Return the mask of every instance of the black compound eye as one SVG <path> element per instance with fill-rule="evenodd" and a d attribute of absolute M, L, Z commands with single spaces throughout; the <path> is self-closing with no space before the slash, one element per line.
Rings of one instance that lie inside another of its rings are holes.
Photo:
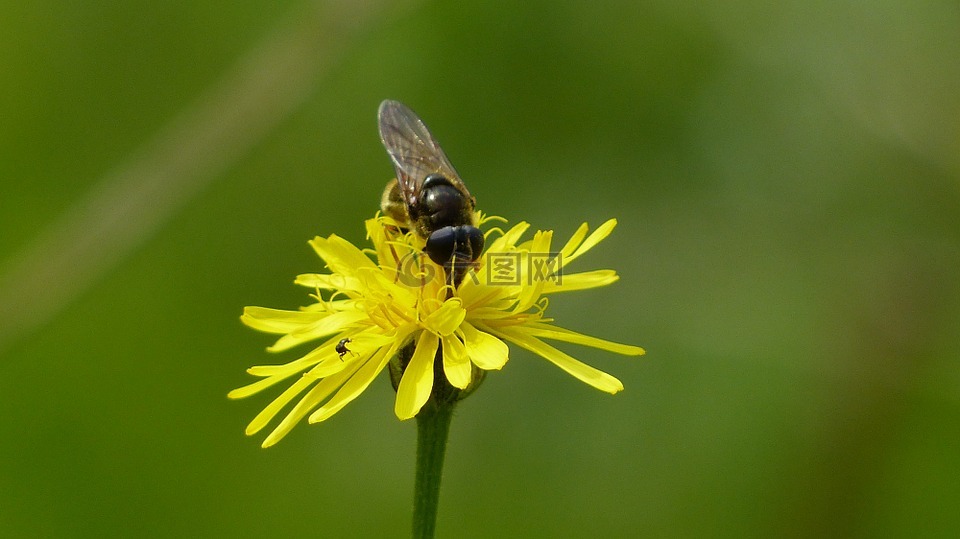
<path fill-rule="evenodd" d="M 447 226 L 433 232 L 428 238 L 425 245 L 424 250 L 433 261 L 439 265 L 443 266 L 447 264 L 453 256 L 457 241 L 457 232 L 454 227 Z"/>
<path fill-rule="evenodd" d="M 471 260 L 476 260 L 481 256 L 485 242 L 483 233 L 478 228 L 472 227 L 463 227 L 471 250 Z"/>

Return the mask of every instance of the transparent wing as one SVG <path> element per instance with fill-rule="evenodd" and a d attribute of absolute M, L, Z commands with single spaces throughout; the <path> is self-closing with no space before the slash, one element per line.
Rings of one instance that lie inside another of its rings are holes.
<path fill-rule="evenodd" d="M 381 103 L 378 114 L 379 129 L 381 140 L 394 164 L 400 189 L 407 206 L 415 206 L 423 181 L 428 175 L 437 173 L 444 176 L 469 197 L 469 192 L 437 142 L 417 115 L 402 103 L 392 100 L 386 100 Z"/>

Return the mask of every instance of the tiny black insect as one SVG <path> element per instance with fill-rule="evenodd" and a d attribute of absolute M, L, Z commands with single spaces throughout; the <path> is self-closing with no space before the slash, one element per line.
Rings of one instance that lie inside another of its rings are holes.
<path fill-rule="evenodd" d="M 346 344 L 352 341 L 348 338 L 344 338 L 339 341 L 335 348 L 336 352 L 338 353 L 341 360 L 347 353 L 351 353 L 351 350 L 348 349 Z"/>

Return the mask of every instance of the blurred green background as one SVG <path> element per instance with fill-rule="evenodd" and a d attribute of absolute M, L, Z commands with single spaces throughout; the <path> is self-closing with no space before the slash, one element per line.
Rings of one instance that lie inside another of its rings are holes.
<path fill-rule="evenodd" d="M 387 377 L 324 425 L 298 427 L 276 447 L 263 451 L 242 429 L 277 392 L 228 402 L 226 392 L 249 381 L 247 366 L 291 359 L 266 354 L 271 338 L 243 327 L 237 319 L 244 305 L 292 308 L 308 301 L 293 276 L 323 269 L 305 241 L 335 232 L 359 243 L 392 169 L 376 135 L 376 109 L 382 98 L 401 99 L 424 118 L 486 211 L 568 236 L 582 222 L 618 218 L 621 226 L 577 268 L 616 268 L 622 280 L 606 290 L 555 297 L 550 310 L 561 326 L 645 347 L 648 355 L 632 359 L 574 346 L 562 348 L 622 379 L 627 390 L 611 398 L 523 351 L 459 408 L 452 429 L 437 528 L 441 537 L 934 536 L 960 534 L 960 5 L 955 2 L 584 2 L 390 3 L 5 1 L 0 26 L 0 424 L 0 536 L 402 537 L 408 535 L 416 425 L 396 421 Z"/>

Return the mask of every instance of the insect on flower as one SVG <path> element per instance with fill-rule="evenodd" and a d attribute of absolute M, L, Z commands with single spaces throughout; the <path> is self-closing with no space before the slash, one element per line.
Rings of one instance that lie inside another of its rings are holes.
<path fill-rule="evenodd" d="M 246 306 L 240 320 L 249 327 L 279 336 L 267 350 L 278 354 L 312 342 L 298 358 L 277 364 L 257 365 L 246 372 L 260 379 L 230 392 L 229 398 L 245 398 L 286 382 L 290 384 L 252 419 L 245 432 L 254 435 L 279 417 L 276 425 L 262 442 L 263 447 L 274 445 L 306 417 L 311 424 L 327 420 L 364 392 L 378 375 L 387 369 L 397 394 L 393 412 L 403 421 L 417 416 L 430 399 L 458 399 L 471 394 L 490 371 L 500 370 L 511 356 L 509 344 L 527 350 L 596 389 L 613 394 L 624 389 L 620 380 L 559 350 L 548 341 L 579 345 L 635 357 L 645 352 L 640 347 L 604 340 L 561 327 L 547 313 L 550 295 L 606 287 L 620 278 L 611 269 L 573 270 L 579 259 L 610 235 L 618 223 L 612 218 L 591 231 L 585 222 L 564 243 L 556 244 L 551 230 L 536 230 L 530 239 L 523 239 L 531 226 L 522 220 L 507 227 L 507 220 L 483 215 L 475 209 L 474 199 L 432 135 L 412 111 L 397 101 L 384 101 L 378 115 L 380 137 L 395 168 L 397 178 L 388 183 L 381 200 L 381 213 L 365 222 L 368 244 L 365 249 L 335 234 L 314 237 L 309 243 L 323 263 L 323 272 L 298 274 L 294 283 L 311 291 L 309 303 L 293 310 Z M 529 274 L 505 283 L 495 270 L 500 259 L 514 260 L 516 268 L 536 268 L 535 260 L 557 261 L 557 273 Z M 419 279 L 404 279 L 406 260 L 416 260 Z M 486 226 L 493 218 L 504 223 L 504 229 Z M 444 271 L 445 279 L 426 278 Z"/>
<path fill-rule="evenodd" d="M 387 183 L 381 201 L 381 210 L 399 223 L 404 223 L 426 242 L 423 250 L 437 264 L 445 269 L 448 283 L 458 287 L 466 273 L 480 256 L 484 246 L 484 234 L 476 227 L 475 200 L 433 136 L 419 117 L 399 101 L 387 100 L 380 105 L 378 116 L 380 137 L 396 169 L 396 178 Z"/>
<path fill-rule="evenodd" d="M 346 345 L 351 342 L 351 338 L 343 338 L 336 345 L 335 349 L 338 354 L 341 361 L 346 354 L 351 352 Z"/>

